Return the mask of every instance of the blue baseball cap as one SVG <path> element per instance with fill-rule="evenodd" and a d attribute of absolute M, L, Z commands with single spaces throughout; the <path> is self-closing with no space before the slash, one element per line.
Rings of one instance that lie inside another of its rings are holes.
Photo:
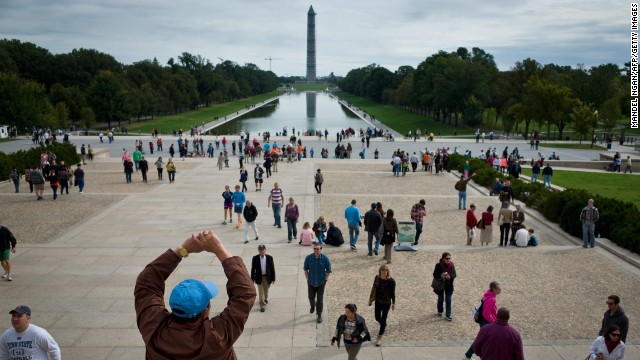
<path fill-rule="evenodd" d="M 169 300 L 169 304 L 174 315 L 184 318 L 193 318 L 197 316 L 206 309 L 210 302 L 218 293 L 218 288 L 216 284 L 210 281 L 203 282 L 193 279 L 189 279 L 181 282 L 173 289 Z"/>
<path fill-rule="evenodd" d="M 22 305 L 21 305 L 10 311 L 10 314 L 12 314 L 16 313 L 22 315 L 27 314 L 25 315 L 31 316 L 31 310 L 28 306 Z"/>

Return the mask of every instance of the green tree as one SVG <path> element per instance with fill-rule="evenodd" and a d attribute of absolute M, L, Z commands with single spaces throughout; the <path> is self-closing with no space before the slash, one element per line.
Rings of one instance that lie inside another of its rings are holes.
<path fill-rule="evenodd" d="M 92 127 L 95 122 L 95 115 L 92 108 L 90 107 L 83 107 L 80 112 L 80 116 L 79 121 L 80 119 L 81 123 L 88 127 Z"/>
<path fill-rule="evenodd" d="M 613 130 L 621 116 L 621 111 L 620 102 L 618 98 L 612 98 L 605 101 L 600 108 L 598 116 L 602 121 L 605 131 L 610 132 Z"/>
<path fill-rule="evenodd" d="M 577 135 L 580 142 L 585 139 L 586 139 L 589 133 L 593 128 L 596 117 L 593 107 L 578 100 L 576 105 L 570 115 L 572 123 L 572 126 Z"/>
<path fill-rule="evenodd" d="M 104 71 L 100 72 L 94 80 L 89 90 L 89 102 L 98 120 L 107 122 L 107 126 L 111 129 L 111 124 L 114 120 L 120 122 L 126 115 L 126 93 L 121 79 L 115 74 L 110 71 Z"/>
<path fill-rule="evenodd" d="M 24 81 L 18 78 L 17 74 L 0 73 L 0 118 L 4 119 L 9 125 L 13 125 L 22 130 L 29 129 L 34 126 L 43 126 L 48 124 L 51 107 L 45 89 L 43 85 L 30 80 Z"/>
<path fill-rule="evenodd" d="M 69 116 L 69 110 L 67 106 L 64 102 L 58 102 L 52 109 L 52 115 L 55 127 L 63 129 L 69 127 L 70 123 Z"/>

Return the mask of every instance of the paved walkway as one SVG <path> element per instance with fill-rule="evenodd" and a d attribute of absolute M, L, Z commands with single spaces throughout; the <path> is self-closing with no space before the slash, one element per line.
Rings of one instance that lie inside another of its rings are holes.
<path fill-rule="evenodd" d="M 48 243 L 37 245 L 20 245 L 18 254 L 14 259 L 14 282 L 0 282 L 0 309 L 10 309 L 19 304 L 28 304 L 33 310 L 33 323 L 48 328 L 62 347 L 65 359 L 140 359 L 144 357 L 144 347 L 136 326 L 133 302 L 133 287 L 137 276 L 144 266 L 168 248 L 176 247 L 192 232 L 211 229 L 218 233 L 232 254 L 242 256 L 246 265 L 257 252 L 257 240 L 244 246 L 243 231 L 221 225 L 221 194 L 224 184 L 235 184 L 238 176 L 237 170 L 218 171 L 213 160 L 197 159 L 193 170 L 178 171 L 175 184 L 165 183 L 151 187 L 147 192 L 130 194 L 123 200 L 105 208 L 96 215 L 74 226 Z M 270 292 L 271 303 L 267 312 L 261 314 L 256 303 L 243 334 L 234 346 L 240 359 L 345 359 L 344 349 L 330 348 L 325 340 L 336 319 L 326 319 L 319 327 L 309 315 L 305 281 L 301 264 L 309 249 L 285 243 L 286 233 L 273 227 L 270 209 L 266 208 L 268 191 L 275 179 L 283 187 L 285 197 L 294 196 L 304 219 L 316 218 L 321 198 L 314 193 L 312 178 L 316 163 L 336 163 L 336 160 L 307 159 L 301 163 L 288 166 L 283 163 L 273 178 L 266 181 L 264 192 L 254 192 L 252 184 L 246 198 L 256 203 L 259 213 L 258 221 L 260 240 L 276 258 L 278 280 Z M 368 342 L 361 351 L 361 359 L 459 359 L 468 346 L 466 341 L 439 341 L 430 343 L 396 344 L 389 342 L 378 349 Z M 525 339 L 526 359 L 581 359 L 586 356 L 589 340 L 574 340 L 542 341 Z M 168 290 L 184 278 L 211 279 L 222 285 L 225 279 L 218 261 L 209 254 L 193 254 L 181 264 L 168 281 Z M 638 334 L 629 334 L 632 340 L 627 352 L 627 359 L 640 359 Z M 213 302 L 212 312 L 217 313 L 226 305 L 226 294 L 220 294 Z M 611 258 L 612 264 L 640 276 L 638 270 Z M 423 251 L 440 251 L 455 247 L 444 245 L 425 245 Z M 595 250 L 604 257 L 608 256 L 602 248 Z M 340 163 L 356 163 L 360 160 L 347 160 Z M 344 247 L 330 250 L 344 253 Z M 395 188 L 399 195 L 403 193 L 403 188 Z"/>

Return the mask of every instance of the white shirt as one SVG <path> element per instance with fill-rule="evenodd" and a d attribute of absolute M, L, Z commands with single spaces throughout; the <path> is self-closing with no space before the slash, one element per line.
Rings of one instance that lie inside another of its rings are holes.
<path fill-rule="evenodd" d="M 260 259 L 261 271 L 263 276 L 267 274 L 266 261 L 266 256 L 261 256 Z"/>
<path fill-rule="evenodd" d="M 589 359 L 592 360 L 596 359 L 596 353 L 602 353 L 604 360 L 620 360 L 624 359 L 625 346 L 623 342 L 617 345 L 611 353 L 609 353 L 603 336 L 599 336 L 592 344 L 590 348 L 590 352 L 591 354 Z"/>
<path fill-rule="evenodd" d="M 30 324 L 28 328 L 23 333 L 18 333 L 13 327 L 6 330 L 0 338 L 0 360 L 19 360 L 23 359 L 36 360 L 62 360 L 61 353 L 59 346 L 50 334 L 43 328 Z"/>
<path fill-rule="evenodd" d="M 521 247 L 527 247 L 529 237 L 527 229 L 522 228 L 524 229 L 520 229 L 516 232 L 515 237 L 516 246 Z"/>

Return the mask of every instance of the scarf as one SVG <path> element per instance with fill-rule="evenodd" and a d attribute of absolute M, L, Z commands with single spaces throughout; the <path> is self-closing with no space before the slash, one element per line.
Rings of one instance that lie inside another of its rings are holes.
<path fill-rule="evenodd" d="M 445 261 L 441 261 L 441 263 L 448 273 L 451 274 L 452 272 L 453 265 L 451 261 L 447 264 Z"/>
<path fill-rule="evenodd" d="M 614 342 L 615 341 L 611 340 L 610 336 L 606 336 L 605 339 L 605 343 L 609 354 L 611 354 L 615 348 L 619 345 L 620 341 L 620 337 L 618 337 L 618 340 Z"/>

